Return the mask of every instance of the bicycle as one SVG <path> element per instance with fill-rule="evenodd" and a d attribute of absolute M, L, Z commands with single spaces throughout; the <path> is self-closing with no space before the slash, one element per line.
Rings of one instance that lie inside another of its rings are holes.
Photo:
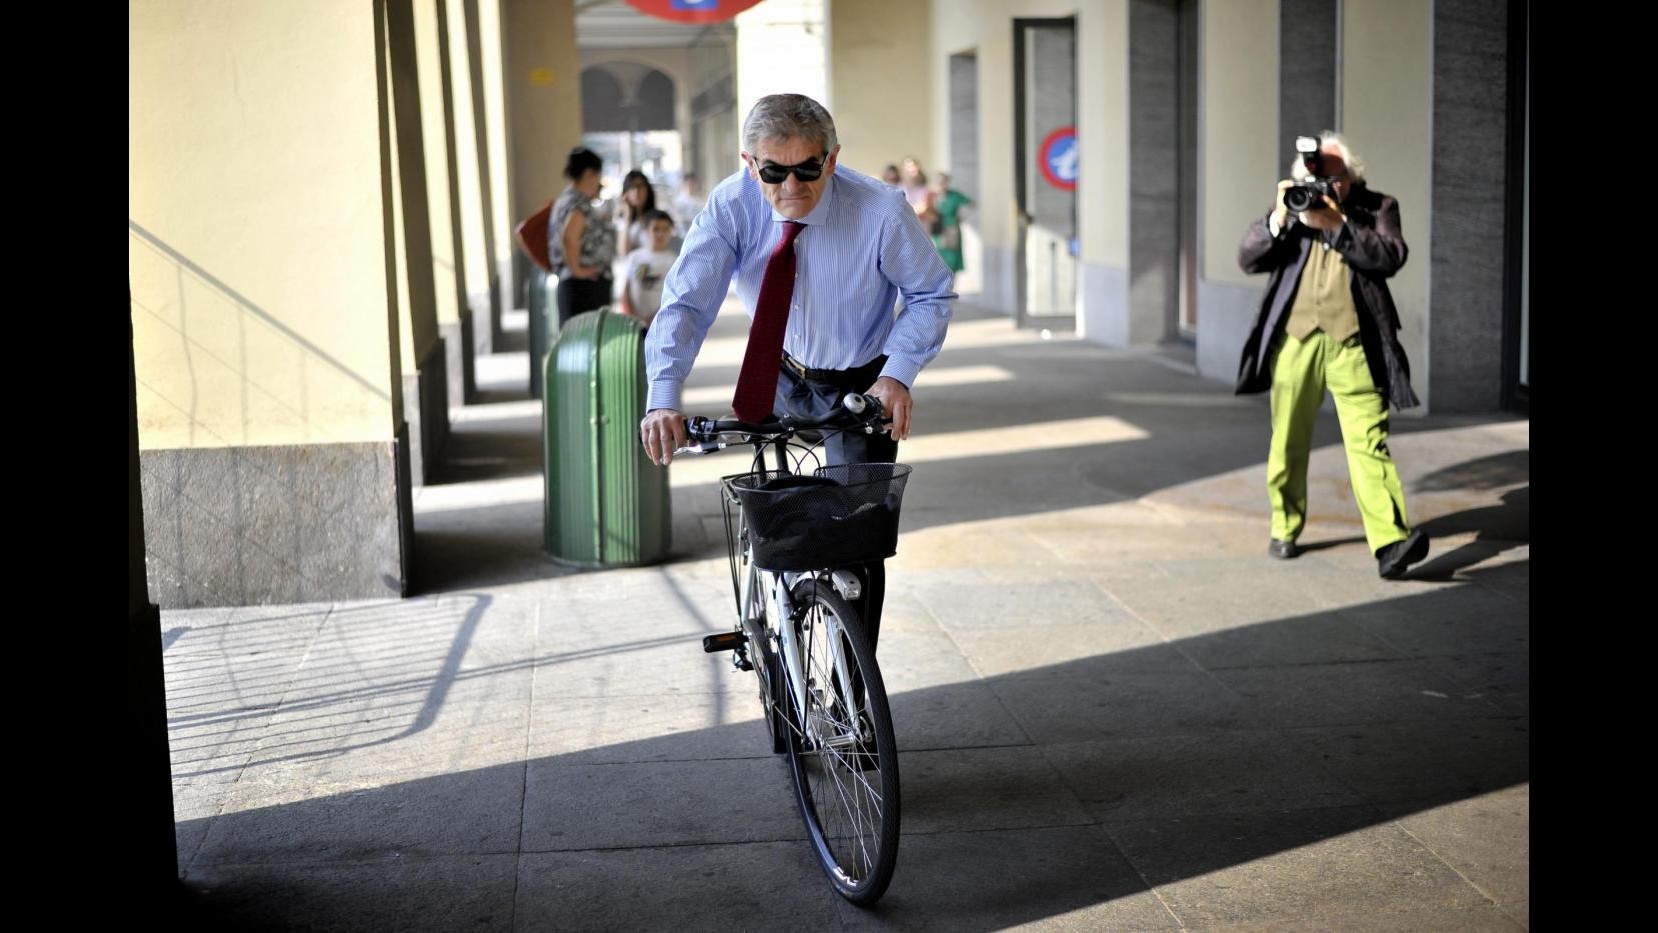
<path fill-rule="evenodd" d="M 731 652 L 735 669 L 755 672 L 773 753 L 787 753 L 797 800 L 816 858 L 839 894 L 861 907 L 875 903 L 888 888 L 896 863 L 900 810 L 897 750 L 884 683 L 855 604 L 863 584 L 850 567 L 895 553 L 899 506 L 911 467 L 892 463 L 821 464 L 817 453 L 827 433 L 808 446 L 809 432 L 874 431 L 883 416 L 879 401 L 850 392 L 836 411 L 821 419 L 779 419 L 760 424 L 695 417 L 687 419 L 688 445 L 676 453 L 707 454 L 739 442 L 754 447 L 750 472 L 722 477 L 721 498 L 737 616 L 735 630 L 703 638 L 706 653 Z"/>

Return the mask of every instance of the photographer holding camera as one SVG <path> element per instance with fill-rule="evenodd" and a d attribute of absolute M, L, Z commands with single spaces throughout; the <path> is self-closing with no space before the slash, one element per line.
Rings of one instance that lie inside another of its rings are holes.
<path fill-rule="evenodd" d="M 1388 403 L 1401 410 L 1420 404 L 1410 385 L 1408 363 L 1397 337 L 1400 321 L 1385 280 L 1402 268 L 1407 256 L 1396 199 L 1366 187 L 1362 162 L 1338 133 L 1326 132 L 1318 139 L 1299 137 L 1290 179 L 1279 182 L 1274 210 L 1251 226 L 1239 249 L 1239 264 L 1246 273 L 1270 273 L 1266 294 L 1241 359 L 1236 394 L 1271 391 L 1272 430 L 1267 479 L 1272 511 L 1270 556 L 1282 559 L 1297 557 L 1307 512 L 1307 476 L 1312 434 L 1326 386 L 1332 394 L 1344 440 L 1351 483 L 1380 577 L 1395 580 L 1428 554 L 1428 537 L 1408 526 L 1402 483 L 1388 448 Z"/>

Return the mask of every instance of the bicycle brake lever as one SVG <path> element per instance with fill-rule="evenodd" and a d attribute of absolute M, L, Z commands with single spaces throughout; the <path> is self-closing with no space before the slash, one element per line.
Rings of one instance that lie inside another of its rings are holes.
<path fill-rule="evenodd" d="M 728 445 L 723 442 L 707 442 L 699 445 L 680 447 L 674 451 L 674 455 L 701 455 L 713 453 L 723 449 Z"/>

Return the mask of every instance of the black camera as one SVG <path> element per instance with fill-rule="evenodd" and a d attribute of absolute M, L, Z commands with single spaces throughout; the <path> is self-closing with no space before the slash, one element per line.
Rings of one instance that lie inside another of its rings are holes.
<path fill-rule="evenodd" d="M 1285 191 L 1283 199 L 1286 209 L 1294 214 L 1323 206 L 1323 196 L 1328 195 L 1334 197 L 1333 180 L 1325 173 L 1318 140 L 1313 137 L 1297 137 L 1296 146 L 1310 179 L 1296 184 Z"/>

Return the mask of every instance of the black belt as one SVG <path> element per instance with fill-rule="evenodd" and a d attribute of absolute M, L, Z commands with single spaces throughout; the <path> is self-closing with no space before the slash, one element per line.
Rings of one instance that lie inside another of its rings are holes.
<path fill-rule="evenodd" d="M 888 358 L 884 355 L 879 356 L 870 362 L 852 369 L 844 370 L 815 369 L 806 367 L 785 352 L 782 356 L 783 367 L 802 380 L 852 388 L 862 391 L 868 388 L 879 374 Z"/>

